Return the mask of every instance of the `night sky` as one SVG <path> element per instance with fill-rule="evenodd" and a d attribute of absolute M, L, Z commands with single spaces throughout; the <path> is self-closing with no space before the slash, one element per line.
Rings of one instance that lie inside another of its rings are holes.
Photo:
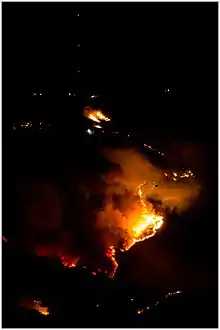
<path fill-rule="evenodd" d="M 217 3 L 24 3 L 3 3 L 3 103 L 8 112 L 16 116 L 21 113 L 30 94 L 35 91 L 47 93 L 51 92 L 52 98 L 57 98 L 71 90 L 84 90 L 104 94 L 114 116 L 123 124 L 131 125 L 134 129 L 164 131 L 173 130 L 173 136 L 181 131 L 183 136 L 186 130 L 192 139 L 204 139 L 204 132 L 210 132 L 208 138 L 217 137 L 217 36 L 218 12 Z M 172 92 L 165 94 L 165 88 L 170 88 Z M 53 112 L 59 113 L 60 109 L 54 108 Z"/>

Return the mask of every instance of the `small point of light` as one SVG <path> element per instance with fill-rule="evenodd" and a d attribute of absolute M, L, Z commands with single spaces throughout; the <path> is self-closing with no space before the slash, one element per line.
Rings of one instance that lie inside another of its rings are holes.
<path fill-rule="evenodd" d="M 71 96 L 71 93 L 69 93 L 69 96 Z"/>
<path fill-rule="evenodd" d="M 80 15 L 78 12 L 77 16 L 79 17 Z"/>
<path fill-rule="evenodd" d="M 99 307 L 99 304 L 97 304 L 96 307 Z"/>
<path fill-rule="evenodd" d="M 78 44 L 77 43 L 77 47 L 80 47 L 82 45 Z"/>
<path fill-rule="evenodd" d="M 87 129 L 87 133 L 91 135 L 92 133 L 93 135 L 93 131 L 91 129 Z"/>

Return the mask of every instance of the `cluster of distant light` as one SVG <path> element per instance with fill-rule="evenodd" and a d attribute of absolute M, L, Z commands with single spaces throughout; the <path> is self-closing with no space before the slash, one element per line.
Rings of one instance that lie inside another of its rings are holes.
<path fill-rule="evenodd" d="M 164 153 L 161 152 L 153 148 L 153 147 L 146 144 L 144 144 L 144 146 L 152 150 L 153 150 L 159 154 L 163 156 L 164 156 Z"/>
<path fill-rule="evenodd" d="M 99 95 L 95 94 L 93 94 L 89 96 L 88 99 L 94 99 L 99 97 Z M 32 95 L 35 96 L 39 96 L 37 95 L 41 96 L 46 93 L 41 93 L 33 92 Z M 68 92 L 68 95 L 71 96 L 72 96 L 76 97 L 76 93 Z M 80 73 L 81 69 L 79 68 L 77 68 L 77 72 Z M 80 44 L 78 44 L 77 47 L 80 47 Z"/>
<path fill-rule="evenodd" d="M 94 95 L 89 96 L 89 100 L 90 99 L 98 98 L 100 96 L 98 95 L 92 94 Z"/>
<path fill-rule="evenodd" d="M 16 131 L 16 129 L 20 127 L 25 129 L 34 127 L 33 123 L 30 121 L 26 121 L 28 122 L 24 122 L 22 123 L 17 125 L 15 124 L 12 125 L 12 131 Z M 41 120 L 39 123 L 40 127 L 40 130 L 44 129 L 42 127 L 43 123 L 44 124 Z M 51 124 L 46 125 L 49 127 L 50 125 Z"/>
<path fill-rule="evenodd" d="M 165 88 L 165 93 L 170 92 L 171 92 L 171 89 L 169 88 Z"/>
<path fill-rule="evenodd" d="M 20 125 L 22 128 L 28 128 L 32 127 L 32 123 L 30 122 L 26 122 Z"/>
<path fill-rule="evenodd" d="M 161 301 L 157 301 L 153 304 L 149 306 L 141 308 L 138 308 L 136 312 L 136 314 L 140 315 L 145 313 L 146 312 L 151 310 L 164 300 L 163 298 Z M 182 294 L 182 293 L 183 292 L 178 290 L 174 292 L 170 292 L 166 294 L 164 298 L 166 299 L 172 296 L 174 296 Z"/>
<path fill-rule="evenodd" d="M 41 96 L 45 93 L 41 93 L 33 92 L 32 95 L 35 96 L 39 96 L 37 95 Z M 70 96 L 72 96 L 72 94 L 75 98 L 76 94 L 77 93 L 73 93 L 73 95 L 70 91 L 68 94 Z"/>
<path fill-rule="evenodd" d="M 164 176 L 171 180 L 176 181 L 182 180 L 188 178 L 195 178 L 195 176 L 191 170 L 189 169 L 187 170 L 178 172 L 177 174 L 177 172 L 167 173 L 165 171 Z"/>
<path fill-rule="evenodd" d="M 30 310 L 35 310 L 41 314 L 45 316 L 50 315 L 49 308 L 45 306 L 42 306 L 42 302 L 39 300 L 28 299 L 21 302 L 20 305 Z M 145 306 L 136 309 L 134 305 L 134 310 L 137 315 L 142 315 L 150 311 L 165 300 L 172 296 L 176 296 L 182 294 L 182 291 L 178 291 L 180 290 L 173 292 L 171 292 L 167 293 L 160 301 L 156 301 L 156 302 L 149 306 Z M 96 308 L 98 308 L 102 305 L 101 304 L 100 302 L 96 302 L 95 305 Z M 136 299 L 128 297 L 128 299 L 132 301 L 135 305 L 135 301 Z M 104 303 L 103 306 L 104 308 Z"/>
<path fill-rule="evenodd" d="M 38 95 L 42 96 L 43 94 L 44 93 L 39 93 L 33 92 L 33 96 L 37 96 Z"/>

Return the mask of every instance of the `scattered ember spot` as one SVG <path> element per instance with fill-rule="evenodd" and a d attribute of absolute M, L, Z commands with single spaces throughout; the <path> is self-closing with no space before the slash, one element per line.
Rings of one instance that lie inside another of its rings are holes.
<path fill-rule="evenodd" d="M 109 246 L 109 247 L 107 251 L 106 256 L 111 260 L 114 267 L 113 271 L 109 274 L 109 276 L 110 278 L 114 277 L 116 271 L 118 267 L 118 264 L 115 258 L 115 250 L 114 246 Z"/>

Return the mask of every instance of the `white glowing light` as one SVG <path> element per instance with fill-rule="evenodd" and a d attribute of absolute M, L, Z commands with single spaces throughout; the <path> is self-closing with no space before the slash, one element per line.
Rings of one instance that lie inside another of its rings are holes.
<path fill-rule="evenodd" d="M 87 129 L 87 133 L 91 135 L 92 133 L 93 135 L 93 131 L 91 129 Z"/>
<path fill-rule="evenodd" d="M 71 96 L 71 93 L 69 93 L 69 96 Z"/>

